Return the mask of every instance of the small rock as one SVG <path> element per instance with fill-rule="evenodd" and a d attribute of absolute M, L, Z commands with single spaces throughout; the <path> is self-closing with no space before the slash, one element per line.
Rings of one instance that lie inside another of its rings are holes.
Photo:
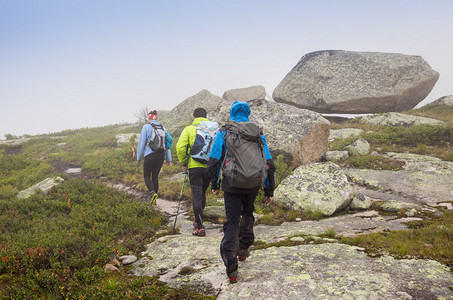
<path fill-rule="evenodd" d="M 113 265 L 111 264 L 106 264 L 105 269 L 105 271 L 110 272 L 119 272 L 119 269 Z"/>
<path fill-rule="evenodd" d="M 164 237 L 161 237 L 156 240 L 161 243 L 164 243 L 168 240 Z"/>
<path fill-rule="evenodd" d="M 139 259 L 136 256 L 132 255 L 124 255 L 119 258 L 124 266 L 125 265 L 131 264 L 137 261 Z"/>
<path fill-rule="evenodd" d="M 370 199 L 364 195 L 360 193 L 354 197 L 349 206 L 350 209 L 355 210 L 359 210 L 361 209 L 365 210 L 370 208 L 372 203 Z"/>
<path fill-rule="evenodd" d="M 295 221 L 297 222 L 301 222 L 303 220 L 300 218 L 296 218 Z"/>

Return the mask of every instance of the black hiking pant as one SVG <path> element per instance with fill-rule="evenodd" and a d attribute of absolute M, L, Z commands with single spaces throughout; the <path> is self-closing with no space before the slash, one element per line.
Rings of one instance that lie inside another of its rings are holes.
<path fill-rule="evenodd" d="M 189 178 L 192 196 L 192 201 L 193 211 L 195 218 L 195 222 L 197 223 L 197 227 L 200 228 L 203 226 L 202 218 L 202 214 L 206 204 L 206 191 L 210 183 L 210 181 L 205 168 L 199 167 L 194 168 L 189 168 Z"/>
<path fill-rule="evenodd" d="M 160 171 L 162 167 L 165 157 L 164 151 L 157 151 L 147 155 L 144 159 L 143 174 L 145 183 L 149 191 L 150 192 L 154 192 L 153 191 L 157 193 L 159 188 L 158 177 Z"/>
<path fill-rule="evenodd" d="M 237 254 L 239 249 L 247 249 L 254 243 L 254 231 L 253 233 L 254 218 L 253 214 L 254 208 L 254 204 L 258 191 L 254 191 L 250 193 L 232 193 L 224 191 L 225 207 L 227 221 L 223 226 L 224 236 L 221 242 L 220 249 L 221 256 L 226 268 L 227 273 L 233 272 L 238 269 L 238 263 Z"/>

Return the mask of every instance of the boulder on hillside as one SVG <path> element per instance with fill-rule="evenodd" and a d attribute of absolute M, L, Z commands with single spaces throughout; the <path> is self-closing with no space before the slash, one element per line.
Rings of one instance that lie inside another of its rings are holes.
<path fill-rule="evenodd" d="M 360 138 L 345 147 L 344 150 L 347 151 L 349 156 L 357 156 L 366 155 L 370 152 L 370 147 L 369 142 L 364 139 Z"/>
<path fill-rule="evenodd" d="M 413 108 L 429 94 L 439 78 L 439 73 L 433 70 L 422 57 L 401 54 L 370 52 L 356 52 L 336 50 L 328 50 L 309 53 L 302 57 L 295 67 L 291 70 L 275 89 L 273 93 L 273 99 L 278 102 L 287 103 L 300 107 L 324 113 L 375 113 L 407 110 Z"/>
<path fill-rule="evenodd" d="M 166 114 L 159 115 L 159 120 L 167 130 L 174 136 L 178 136 L 184 127 L 192 123 L 193 119 L 193 112 L 195 108 L 202 107 L 206 109 L 208 119 L 213 119 L 213 113 L 218 112 L 222 106 L 226 106 L 231 105 L 231 102 L 225 100 L 211 93 L 207 90 L 203 90 L 198 93 L 186 99 L 175 107 L 170 111 L 164 113 Z"/>
<path fill-rule="evenodd" d="M 347 178 L 339 166 L 330 162 L 325 163 L 305 164 L 295 169 L 292 174 L 282 181 L 276 189 L 274 193 L 274 200 L 278 205 L 303 212 L 305 211 L 318 212 L 325 216 L 330 216 L 339 210 L 346 207 L 351 202 L 352 196 L 352 188 L 348 182 Z"/>
<path fill-rule="evenodd" d="M 370 115 L 356 118 L 360 123 L 367 123 L 372 125 L 389 126 L 403 126 L 408 127 L 416 125 L 444 125 L 445 122 L 436 119 L 406 114 L 400 113 L 391 112 L 375 115 Z"/>
<path fill-rule="evenodd" d="M 428 107 L 438 105 L 443 105 L 447 106 L 451 108 L 453 108 L 453 95 L 448 95 L 450 96 L 445 96 L 438 99 L 422 107 Z"/>
<path fill-rule="evenodd" d="M 258 86 L 247 87 L 249 88 L 244 88 L 232 89 L 227 91 L 223 94 L 222 98 L 228 101 L 245 101 L 258 100 L 265 99 L 266 94 L 265 89 L 263 86 L 257 85 Z"/>
<path fill-rule="evenodd" d="M 363 131 L 362 129 L 352 128 L 344 128 L 342 129 L 334 129 L 330 130 L 329 141 L 332 141 L 336 139 L 344 139 L 360 135 Z"/>
<path fill-rule="evenodd" d="M 300 166 L 301 164 L 318 162 L 325 153 L 328 147 L 328 140 L 330 129 L 330 122 L 317 113 L 287 105 L 264 100 L 257 100 L 249 102 L 251 109 L 250 120 L 262 127 L 267 140 L 272 155 L 275 159 L 277 155 L 283 154 L 285 158 L 293 166 Z"/>

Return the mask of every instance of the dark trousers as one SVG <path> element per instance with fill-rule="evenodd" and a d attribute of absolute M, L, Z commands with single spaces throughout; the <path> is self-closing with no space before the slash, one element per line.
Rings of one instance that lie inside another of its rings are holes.
<path fill-rule="evenodd" d="M 238 269 L 238 265 L 237 254 L 239 249 L 247 249 L 254 243 L 254 235 L 253 231 L 254 219 L 253 213 L 254 209 L 254 202 L 257 195 L 257 191 L 250 193 L 245 193 L 235 194 L 237 193 L 224 192 L 226 216 L 227 220 L 223 226 L 224 236 L 221 242 L 220 249 L 220 253 L 226 268 L 228 274 Z"/>
<path fill-rule="evenodd" d="M 189 169 L 189 176 L 190 184 L 192 195 L 192 201 L 193 211 L 198 228 L 202 228 L 202 214 L 206 204 L 206 191 L 210 183 L 209 178 L 206 171 L 206 168 L 196 167 L 198 168 L 193 168 Z"/>
<path fill-rule="evenodd" d="M 145 183 L 149 191 L 151 192 L 153 191 L 157 193 L 159 188 L 158 177 L 160 171 L 164 162 L 165 154 L 163 151 L 157 151 L 145 156 L 144 160 L 143 173 Z"/>

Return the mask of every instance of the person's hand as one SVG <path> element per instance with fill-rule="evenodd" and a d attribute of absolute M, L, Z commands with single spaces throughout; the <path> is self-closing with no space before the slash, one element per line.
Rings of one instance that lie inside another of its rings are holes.
<path fill-rule="evenodd" d="M 215 190 L 213 188 L 212 192 L 214 195 L 218 195 L 219 193 L 219 189 Z"/>
<path fill-rule="evenodd" d="M 266 206 L 269 206 L 270 205 L 274 198 L 275 197 L 268 197 L 266 196 L 265 198 Z"/>

